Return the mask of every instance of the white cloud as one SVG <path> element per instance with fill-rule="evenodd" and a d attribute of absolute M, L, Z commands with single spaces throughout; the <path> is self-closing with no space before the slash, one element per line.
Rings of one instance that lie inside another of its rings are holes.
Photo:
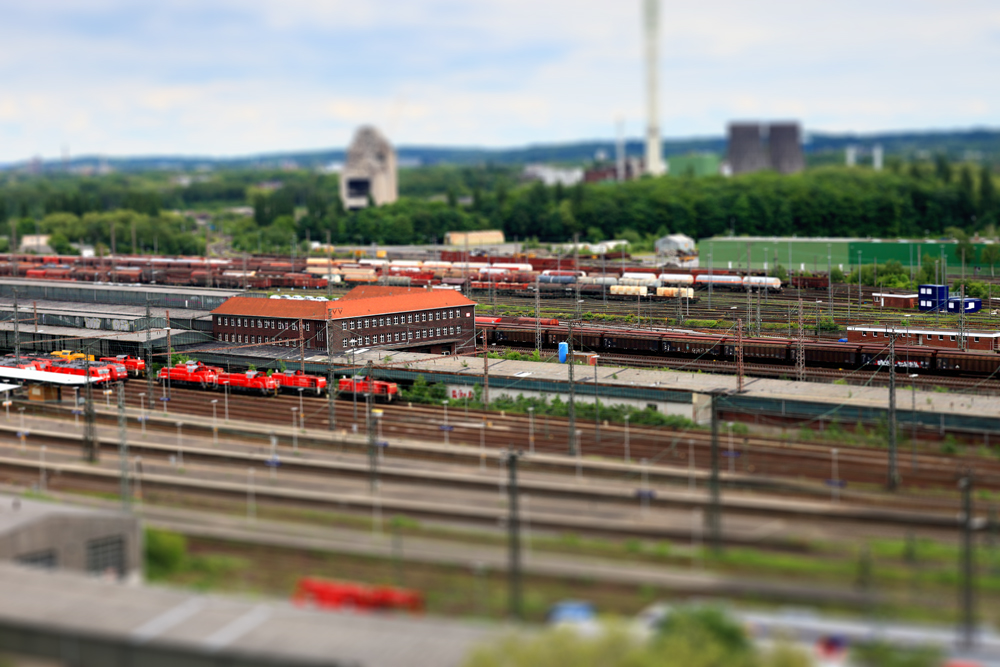
<path fill-rule="evenodd" d="M 1 25 L 0 162 L 58 153 L 64 143 L 75 153 L 136 154 L 141 153 L 236 154 L 345 145 L 357 124 L 374 121 L 398 143 L 496 146 L 613 136 L 615 116 L 624 114 L 630 135 L 641 134 L 643 119 L 640 1 L 505 0 L 501 3 L 471 3 L 454 0 L 282 0 L 171 1 L 156 3 L 54 0 L 9 8 Z M 948 4 L 927 0 L 848 0 L 824 4 L 778 0 L 681 3 L 662 0 L 661 127 L 666 136 L 720 134 L 733 118 L 799 118 L 811 130 L 861 131 L 984 124 L 1000 103 L 992 66 L 1000 54 L 1000 9 L 985 0 Z"/>

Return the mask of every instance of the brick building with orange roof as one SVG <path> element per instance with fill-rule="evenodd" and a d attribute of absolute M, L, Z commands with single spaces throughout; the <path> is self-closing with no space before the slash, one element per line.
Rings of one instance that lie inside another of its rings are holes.
<path fill-rule="evenodd" d="M 213 335 L 217 341 L 239 345 L 266 345 L 299 346 L 300 340 L 305 348 L 327 350 L 336 353 L 352 349 L 379 347 L 443 354 L 470 352 L 475 348 L 475 302 L 452 290 L 434 290 L 400 287 L 360 286 L 336 301 L 232 297 L 213 311 Z"/>

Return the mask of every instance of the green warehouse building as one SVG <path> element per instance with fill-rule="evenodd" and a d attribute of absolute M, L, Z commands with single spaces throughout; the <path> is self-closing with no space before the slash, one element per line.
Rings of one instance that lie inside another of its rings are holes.
<path fill-rule="evenodd" d="M 934 259 L 943 259 L 950 275 L 961 275 L 963 263 L 957 242 L 950 240 L 904 239 L 823 238 L 771 237 L 726 237 L 704 238 L 698 242 L 699 264 L 702 268 L 745 269 L 749 252 L 749 264 L 752 269 L 765 270 L 778 264 L 795 271 L 826 272 L 829 264 L 846 272 L 853 270 L 855 266 L 897 260 L 905 266 L 919 267 L 921 256 L 929 256 Z M 989 266 L 981 261 L 983 248 L 993 244 L 974 243 L 974 257 L 966 258 L 965 267 L 966 275 L 973 275 L 976 266 L 989 271 Z"/>

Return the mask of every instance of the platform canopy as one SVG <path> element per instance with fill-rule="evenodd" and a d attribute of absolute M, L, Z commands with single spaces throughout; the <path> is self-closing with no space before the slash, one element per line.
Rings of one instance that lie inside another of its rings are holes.
<path fill-rule="evenodd" d="M 73 375 L 26 369 L 7 367 L 0 366 L 0 380 L 18 380 L 37 383 L 43 383 L 61 386 L 82 386 L 87 384 L 87 378 L 79 375 Z M 89 381 L 94 382 L 102 379 L 93 377 Z"/>

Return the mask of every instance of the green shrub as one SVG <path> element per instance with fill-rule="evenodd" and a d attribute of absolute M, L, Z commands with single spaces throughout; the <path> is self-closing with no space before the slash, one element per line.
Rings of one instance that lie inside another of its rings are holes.
<path fill-rule="evenodd" d="M 176 533 L 150 528 L 145 530 L 145 556 L 147 577 L 154 580 L 166 577 L 177 572 L 182 568 L 187 557 L 187 545 L 185 536 Z"/>

